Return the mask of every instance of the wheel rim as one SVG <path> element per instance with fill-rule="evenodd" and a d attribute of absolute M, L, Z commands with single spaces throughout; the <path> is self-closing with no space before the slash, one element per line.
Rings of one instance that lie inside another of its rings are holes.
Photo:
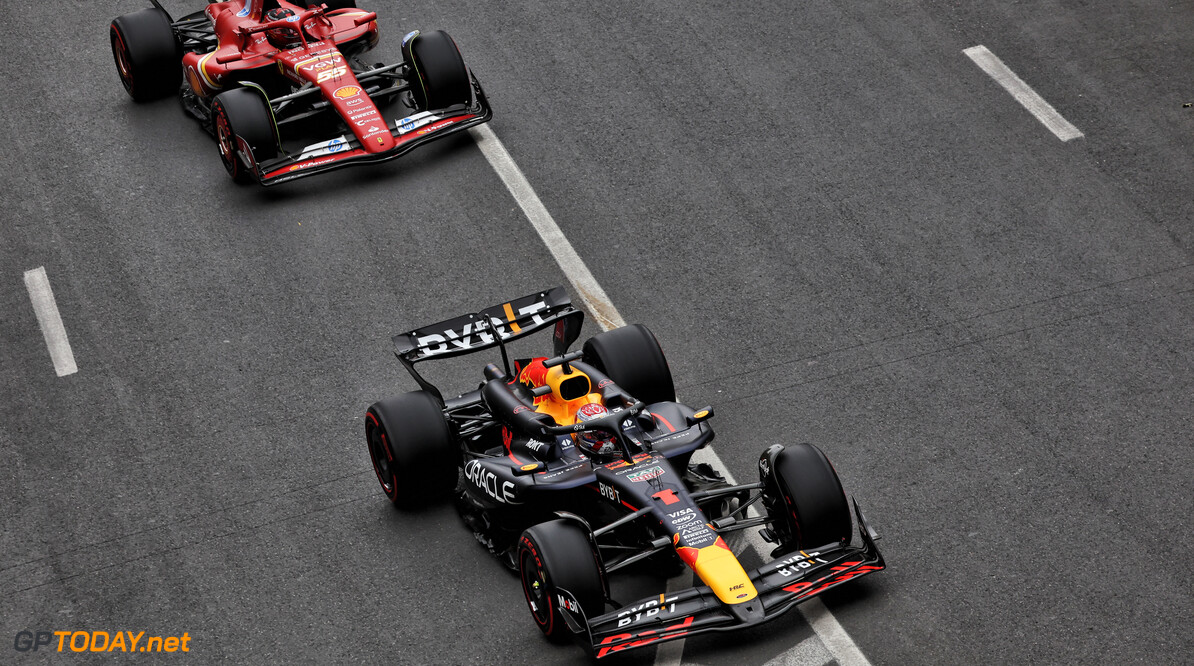
<path fill-rule="evenodd" d="M 381 427 L 367 422 L 367 439 L 371 457 L 378 479 L 385 493 L 389 496 L 393 496 L 396 488 L 396 478 L 394 471 L 392 459 L 386 441 L 385 430 Z M 372 419 L 372 414 L 366 418 Z"/>
<path fill-rule="evenodd" d="M 127 48 L 119 31 L 113 29 L 113 51 L 122 83 L 128 92 L 132 93 L 133 89 L 133 77 L 130 57 Z"/>
<path fill-rule="evenodd" d="M 550 596 L 544 573 L 528 550 L 523 550 L 520 556 L 520 570 L 524 592 L 533 615 L 537 623 L 542 626 L 548 626 L 551 620 L 552 609 Z"/>
<path fill-rule="evenodd" d="M 225 111 L 222 106 L 217 110 L 216 117 L 216 131 L 219 150 L 221 158 L 229 172 L 235 172 L 236 168 L 235 143 L 235 135 L 232 130 Z"/>

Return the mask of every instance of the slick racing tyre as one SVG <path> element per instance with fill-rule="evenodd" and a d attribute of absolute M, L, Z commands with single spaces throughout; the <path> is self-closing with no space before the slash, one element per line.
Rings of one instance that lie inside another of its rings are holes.
<path fill-rule="evenodd" d="M 573 522 L 566 520 L 555 520 L 536 525 L 524 531 L 519 540 L 517 555 L 521 581 L 529 608 L 538 627 L 551 642 L 564 643 L 572 636 L 561 614 L 559 589 L 566 589 L 574 596 L 586 618 L 593 618 L 603 613 L 605 596 L 602 578 L 596 555 L 585 532 Z M 562 603 L 572 603 L 565 599 Z"/>
<path fill-rule="evenodd" d="M 850 542 L 852 531 L 851 515 L 844 491 L 836 472 L 823 452 L 812 444 L 802 443 L 787 447 L 772 447 L 782 449 L 769 463 L 771 470 L 769 475 L 761 473 L 769 522 L 776 533 L 785 552 L 839 543 L 844 544 Z"/>
<path fill-rule="evenodd" d="M 445 31 L 436 31 L 425 33 L 416 31 L 407 35 L 402 44 L 403 58 L 412 73 L 410 86 L 418 111 L 441 109 L 457 104 L 469 104 L 472 100 L 472 87 L 468 71 L 454 41 Z"/>
<path fill-rule="evenodd" d="M 261 161 L 276 157 L 278 150 L 271 112 L 259 91 L 246 88 L 237 88 L 217 95 L 212 106 L 212 119 L 221 160 L 231 177 L 239 184 L 253 181 L 253 172 Z M 237 155 L 245 151 L 245 143 L 248 147 L 248 158 L 253 167 L 247 166 Z"/>
<path fill-rule="evenodd" d="M 675 390 L 669 366 L 655 337 L 645 325 L 635 324 L 604 332 L 587 340 L 583 347 L 584 359 L 613 380 L 617 385 L 637 399 L 648 404 L 667 401 L 675 401 Z"/>
<path fill-rule="evenodd" d="M 366 414 L 365 433 L 371 460 L 383 491 L 396 506 L 409 507 L 424 505 L 448 495 L 455 487 L 457 481 L 458 455 L 438 399 L 426 391 L 415 391 L 383 399 L 369 407 Z"/>
<path fill-rule="evenodd" d="M 110 39 L 114 60 L 123 85 L 130 96 L 137 102 L 145 102 L 161 98 L 177 92 L 182 79 L 181 58 L 181 47 L 174 33 L 169 16 L 159 8 L 148 8 L 143 10 L 118 17 L 110 25 Z"/>

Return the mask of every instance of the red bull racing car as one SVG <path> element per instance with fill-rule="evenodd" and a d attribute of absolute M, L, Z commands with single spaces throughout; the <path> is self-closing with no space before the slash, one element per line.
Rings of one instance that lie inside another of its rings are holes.
<path fill-rule="evenodd" d="M 493 114 L 479 83 L 466 66 L 454 41 L 444 32 L 411 32 L 402 39 L 402 63 L 367 65 L 359 58 L 378 43 L 377 14 L 355 8 L 353 0 L 236 0 L 208 4 L 205 9 L 174 20 L 157 0 L 151 0 L 154 6 L 113 20 L 110 29 L 111 46 L 120 78 L 129 95 L 140 103 L 179 93 L 184 108 L 216 138 L 222 162 L 235 181 L 270 185 L 338 168 L 393 159 L 425 143 L 489 120 Z"/>
<path fill-rule="evenodd" d="M 398 357 L 422 389 L 382 400 L 367 408 L 365 432 L 369 453 L 383 491 L 395 505 L 420 505 L 454 493 L 460 513 L 482 543 L 519 575 L 534 622 L 552 641 L 574 640 L 595 657 L 701 633 L 732 630 L 769 621 L 824 590 L 885 568 L 872 531 L 855 501 L 852 512 L 833 466 L 812 444 L 772 445 L 759 457 L 757 482 L 731 486 L 707 465 L 690 465 L 692 453 L 712 441 L 711 408 L 693 409 L 676 401 L 669 368 L 655 337 L 641 324 L 607 331 L 586 340 L 581 351 L 567 351 L 579 336 L 583 316 L 559 287 L 393 337 Z M 691 589 L 648 596 L 626 605 L 612 600 L 608 576 L 635 563 L 667 569 L 682 563 L 694 571 L 700 583 Z M 417 363 L 472 353 L 499 347 L 502 365 L 486 364 L 478 389 L 448 398 L 414 369 Z M 768 563 L 747 571 L 725 542 L 727 533 L 756 527 L 776 547 Z M 550 326 L 554 331 L 553 356 L 510 361 L 507 343 Z M 852 514 L 857 520 L 859 539 L 852 544 Z"/>

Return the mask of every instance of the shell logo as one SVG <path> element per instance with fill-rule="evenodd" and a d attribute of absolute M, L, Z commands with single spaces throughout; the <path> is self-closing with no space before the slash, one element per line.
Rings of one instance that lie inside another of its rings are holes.
<path fill-rule="evenodd" d="M 339 88 L 333 92 L 334 96 L 341 99 L 346 99 L 360 94 L 361 90 L 358 86 L 345 86 L 340 88 Z"/>

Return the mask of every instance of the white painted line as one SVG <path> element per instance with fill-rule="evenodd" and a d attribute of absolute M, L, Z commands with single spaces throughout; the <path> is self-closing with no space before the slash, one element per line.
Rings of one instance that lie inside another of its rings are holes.
<path fill-rule="evenodd" d="M 469 129 L 482 152 L 527 216 L 602 329 L 607 330 L 626 325 L 620 314 L 557 225 L 494 132 L 486 124 Z M 823 643 L 841 666 L 871 666 L 869 662 L 849 636 L 819 599 L 815 597 L 797 606 Z M 656 666 L 677 666 L 681 660 L 684 638 L 661 645 L 657 650 Z M 708 463 L 732 484 L 736 481 L 723 462 L 710 447 L 695 452 L 691 461 Z M 747 540 L 765 560 L 773 547 L 762 540 L 756 530 L 748 530 Z M 668 590 L 691 586 L 691 572 L 686 581 L 683 575 L 668 580 Z M 759 516 L 753 505 L 747 515 Z M 799 645 L 791 651 L 794 658 Z M 815 666 L 820 666 L 824 661 L 817 661 Z"/>
<path fill-rule="evenodd" d="M 580 299 L 604 330 L 624 326 L 625 323 L 601 287 L 546 209 L 519 168 L 488 124 L 468 129 L 484 155 L 519 205 L 567 276 Z"/>
<path fill-rule="evenodd" d="M 1085 136 L 1082 132 L 1066 120 L 1047 102 L 1021 79 L 996 56 L 984 46 L 978 45 L 962 51 L 1007 91 L 1042 123 L 1062 141 L 1067 141 Z"/>
<path fill-rule="evenodd" d="M 44 267 L 39 267 L 25 272 L 24 279 L 37 318 L 58 377 L 76 373 L 77 368 L 62 320 Z"/>

